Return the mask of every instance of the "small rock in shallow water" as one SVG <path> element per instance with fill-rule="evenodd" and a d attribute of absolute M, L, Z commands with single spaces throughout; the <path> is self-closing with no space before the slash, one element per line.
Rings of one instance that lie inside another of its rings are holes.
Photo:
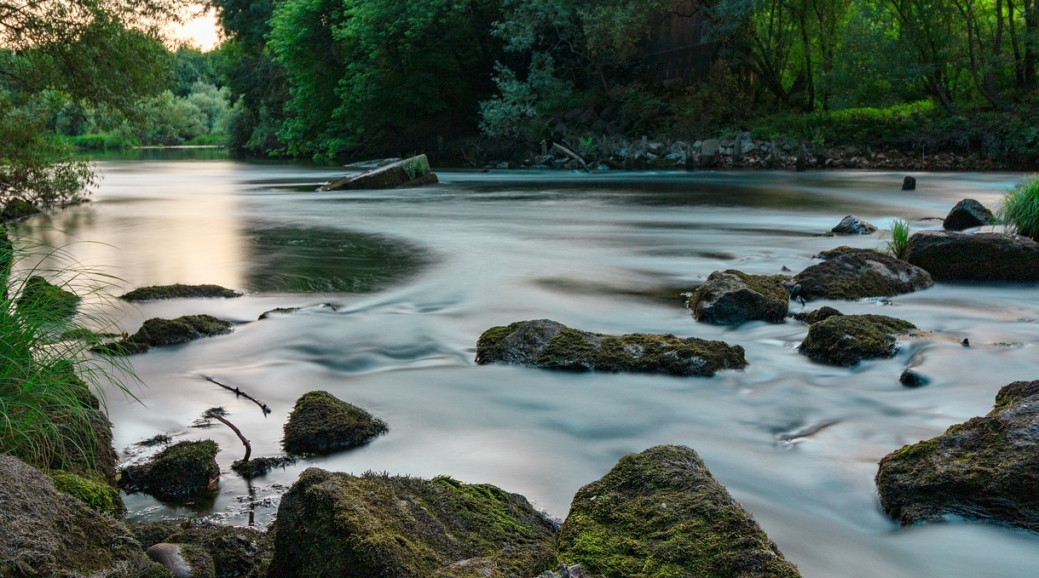
<path fill-rule="evenodd" d="M 899 381 L 904 387 L 914 388 L 923 386 L 928 384 L 929 380 L 922 375 L 910 369 L 905 369 L 899 377 Z"/>
<path fill-rule="evenodd" d="M 910 176 L 906 176 L 903 181 L 902 188 L 903 191 L 912 190 L 916 190 L 916 179 Z"/>
<path fill-rule="evenodd" d="M 839 235 L 864 235 L 876 232 L 877 228 L 871 224 L 849 214 L 837 225 L 830 231 Z"/>

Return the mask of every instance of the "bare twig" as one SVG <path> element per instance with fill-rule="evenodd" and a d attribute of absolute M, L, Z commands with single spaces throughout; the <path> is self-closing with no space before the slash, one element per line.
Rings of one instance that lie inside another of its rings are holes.
<path fill-rule="evenodd" d="M 265 416 L 271 412 L 271 409 L 264 403 L 243 391 L 238 387 L 232 387 L 222 383 L 208 376 L 201 376 L 206 380 L 236 394 L 236 396 L 241 396 L 257 404 L 263 412 Z"/>
<path fill-rule="evenodd" d="M 210 409 L 204 413 L 204 417 L 218 420 L 231 428 L 241 441 L 245 447 L 245 455 L 242 462 L 248 462 L 251 456 L 251 445 L 249 440 L 245 438 L 241 431 L 227 419 L 220 415 L 214 410 Z"/>

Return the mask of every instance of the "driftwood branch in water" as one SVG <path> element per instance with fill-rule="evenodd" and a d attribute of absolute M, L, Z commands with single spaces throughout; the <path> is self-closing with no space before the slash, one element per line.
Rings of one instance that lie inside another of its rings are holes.
<path fill-rule="evenodd" d="M 257 399 L 246 393 L 237 387 L 232 387 L 222 383 L 208 376 L 201 376 L 206 380 L 228 390 L 233 392 L 238 396 L 242 396 L 258 405 L 262 410 L 265 416 L 271 412 L 271 410 L 268 406 Z"/>
<path fill-rule="evenodd" d="M 213 410 L 208 410 L 203 417 L 215 419 L 223 423 L 233 430 L 245 447 L 245 455 L 242 462 L 248 462 L 251 456 L 251 445 L 249 440 L 245 438 L 241 431 L 236 426 Z"/>
<path fill-rule="evenodd" d="M 591 173 L 591 171 L 584 159 L 572 150 L 565 146 L 554 142 L 552 145 L 552 149 L 561 151 L 561 152 L 579 162 L 583 168 L 585 172 Z"/>

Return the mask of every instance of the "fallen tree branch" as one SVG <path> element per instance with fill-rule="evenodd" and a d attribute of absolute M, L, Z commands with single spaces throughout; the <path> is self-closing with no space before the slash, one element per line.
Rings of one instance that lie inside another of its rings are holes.
<path fill-rule="evenodd" d="M 246 450 L 243 462 L 248 462 L 251 456 L 251 445 L 249 440 L 245 438 L 241 431 L 233 424 L 212 408 L 204 413 L 204 417 L 215 419 L 225 424 L 235 433 L 244 445 Z"/>
<path fill-rule="evenodd" d="M 263 412 L 265 416 L 272 411 L 267 405 L 236 387 L 232 387 L 222 383 L 208 376 L 201 376 L 206 380 L 230 391 L 234 392 L 237 396 L 241 396 L 257 404 Z"/>
<path fill-rule="evenodd" d="M 584 159 L 572 150 L 565 146 L 555 142 L 551 144 L 553 151 L 557 149 L 566 155 L 572 158 L 580 163 L 584 170 L 586 172 L 590 173 L 591 171 Z"/>

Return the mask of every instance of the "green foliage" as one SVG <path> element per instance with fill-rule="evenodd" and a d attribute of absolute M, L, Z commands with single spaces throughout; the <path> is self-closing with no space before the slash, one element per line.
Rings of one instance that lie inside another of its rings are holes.
<path fill-rule="evenodd" d="M 905 220 L 897 219 L 892 222 L 890 234 L 891 234 L 891 240 L 887 242 L 886 248 L 888 253 L 895 258 L 903 260 L 907 257 L 908 243 L 910 235 L 910 223 Z"/>
<path fill-rule="evenodd" d="M 1015 187 L 1006 193 L 996 213 L 997 220 L 1013 229 L 1016 233 L 1030 238 L 1039 242 L 1039 177 L 1033 176 L 1023 183 Z"/>
<path fill-rule="evenodd" d="M 494 80 L 500 94 L 480 103 L 481 122 L 480 129 L 490 137 L 517 137 L 529 141 L 539 141 L 547 132 L 547 117 L 571 103 L 575 94 L 572 84 L 556 77 L 554 61 L 550 55 L 538 53 L 533 56 L 525 81 L 520 81 L 512 70 L 500 63 L 496 65 L 497 74 Z"/>
<path fill-rule="evenodd" d="M 92 509 L 100 513 L 117 516 L 125 512 L 117 490 L 108 484 L 90 479 L 66 471 L 52 471 L 47 473 L 57 490 L 68 494 L 78 499 Z"/>

